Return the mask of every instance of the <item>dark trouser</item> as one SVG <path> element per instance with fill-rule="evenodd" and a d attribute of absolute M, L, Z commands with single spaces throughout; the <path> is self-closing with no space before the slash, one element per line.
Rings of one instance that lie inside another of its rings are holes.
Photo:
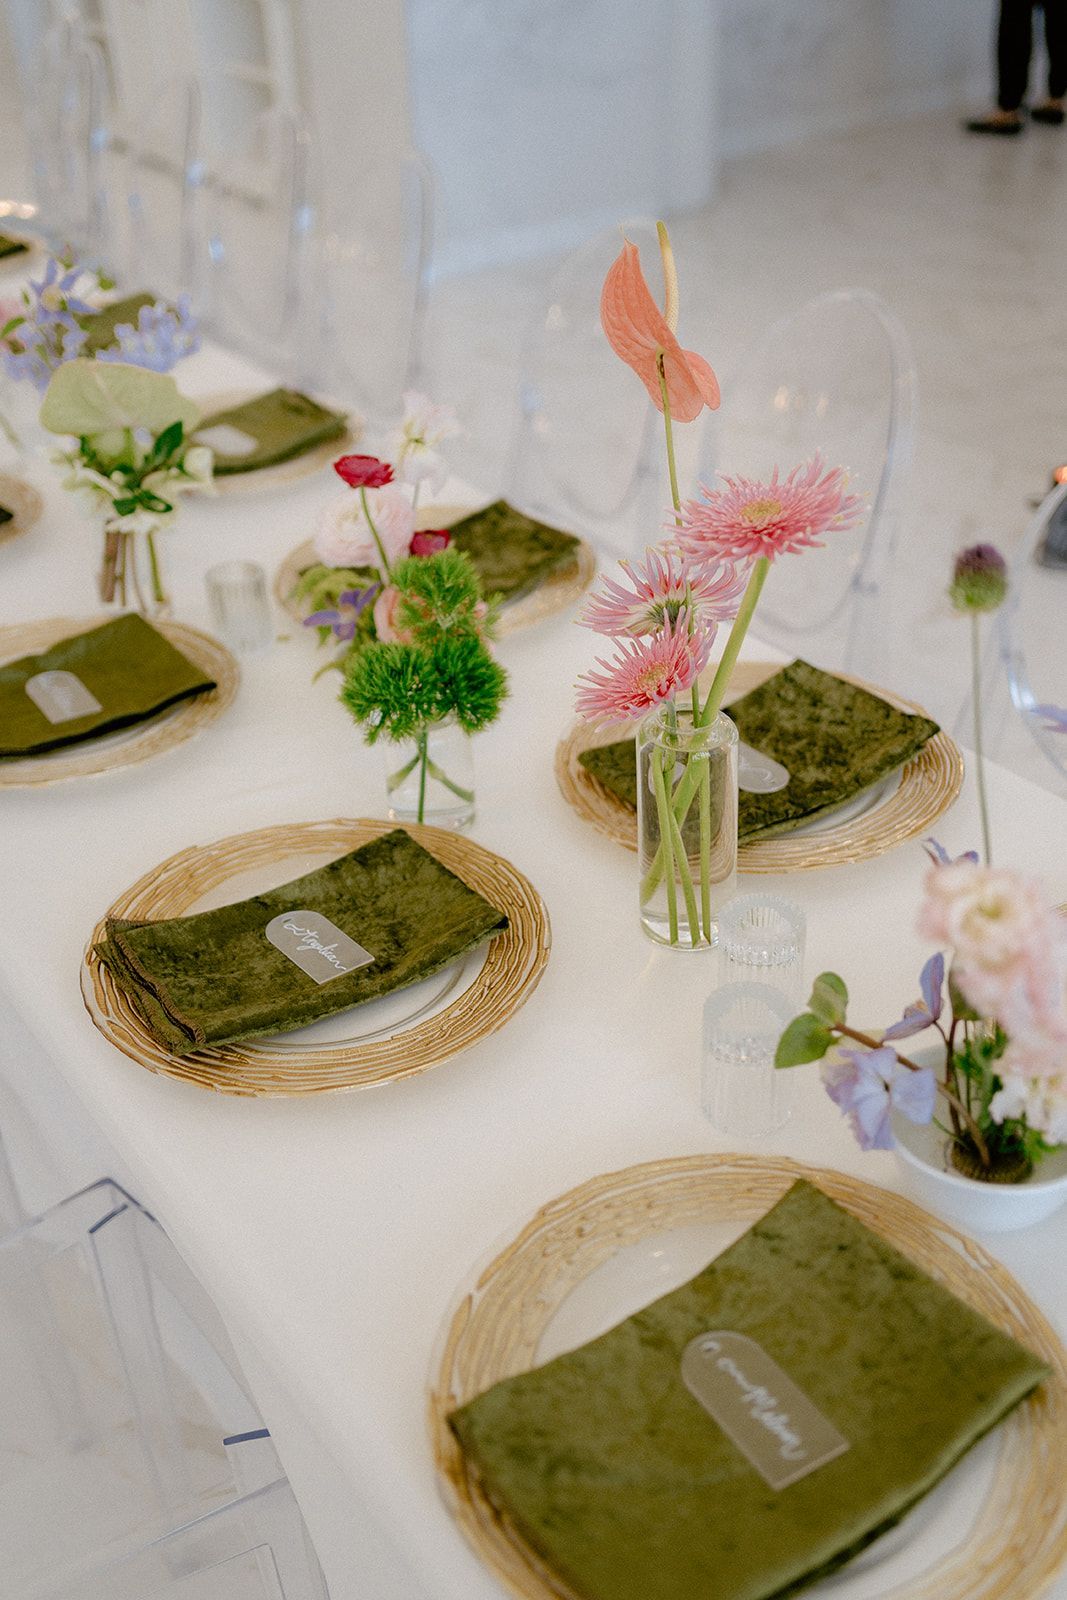
<path fill-rule="evenodd" d="M 1032 25 L 1035 0 L 1001 0 L 997 42 L 998 104 L 1005 111 L 1017 111 L 1026 95 L 1032 48 Z M 1050 98 L 1059 99 L 1067 95 L 1067 0 L 1044 0 L 1043 6 L 1046 45 L 1049 60 L 1048 93 Z"/>

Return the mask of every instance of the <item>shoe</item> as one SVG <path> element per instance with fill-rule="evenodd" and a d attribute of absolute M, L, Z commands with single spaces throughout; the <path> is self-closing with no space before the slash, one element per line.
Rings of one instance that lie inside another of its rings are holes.
<path fill-rule="evenodd" d="M 991 116 L 965 121 L 964 128 L 970 133 L 1010 137 L 1020 134 L 1023 129 L 1023 123 L 1020 117 L 1012 121 L 1007 121 Z"/>
<path fill-rule="evenodd" d="M 1032 121 L 1053 126 L 1060 126 L 1064 124 L 1066 112 L 1062 108 L 1051 106 L 1040 105 L 1031 109 L 1030 116 Z"/>

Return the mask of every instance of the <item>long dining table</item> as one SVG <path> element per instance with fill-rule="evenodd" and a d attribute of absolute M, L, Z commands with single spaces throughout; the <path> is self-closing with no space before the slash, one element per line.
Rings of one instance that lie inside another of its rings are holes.
<path fill-rule="evenodd" d="M 119 892 L 182 848 L 268 825 L 384 815 L 383 761 L 354 728 L 308 632 L 279 610 L 274 646 L 240 658 L 241 684 L 234 705 L 194 739 L 143 764 L 40 788 L 0 790 L 4 912 L 0 919 L 0 1048 L 11 1083 L 47 1067 L 71 1088 L 140 1199 L 160 1220 L 221 1309 L 304 1510 L 335 1600 L 500 1600 L 504 1591 L 463 1540 L 438 1488 L 427 1420 L 428 1387 L 447 1318 L 484 1263 L 546 1202 L 596 1175 L 657 1158 L 734 1148 L 831 1167 L 893 1190 L 904 1186 L 892 1153 L 862 1154 L 811 1067 L 798 1069 L 792 1118 L 765 1141 L 724 1141 L 701 1112 L 701 1010 L 717 979 L 714 954 L 665 951 L 647 942 L 638 925 L 635 857 L 592 829 L 563 801 L 552 770 L 556 741 L 571 723 L 574 677 L 592 661 L 597 641 L 564 613 L 506 637 L 498 648 L 512 688 L 499 722 L 476 740 L 477 814 L 471 837 L 514 863 L 543 895 L 551 922 L 551 955 L 539 986 L 500 1032 L 430 1071 L 356 1092 L 284 1098 L 234 1098 L 146 1072 L 98 1034 L 83 1005 L 78 978 L 89 933 Z M 915 995 L 923 951 L 913 930 L 925 860 L 918 838 L 870 861 L 757 880 L 800 905 L 807 915 L 807 976 L 829 967 L 847 975 L 854 1014 L 887 1025 Z M 311 534 L 320 506 L 344 490 L 327 468 L 285 486 L 186 500 L 162 547 L 175 618 L 209 630 L 203 573 L 229 558 L 258 560 L 272 574 L 284 554 Z M 0 549 L 0 623 L 95 616 L 100 525 L 83 517 L 42 460 L 31 471 L 46 504 L 39 525 Z M 1042 875 L 1055 902 L 1067 900 L 1067 804 L 993 764 L 987 779 L 998 859 Z M 1026 1231 L 982 1237 L 1061 1331 L 1067 1331 L 1062 1214 Z M 267 376 L 218 350 L 205 350 L 178 369 L 182 388 L 197 397 L 257 384 Z M 953 854 L 979 838 L 972 757 L 960 797 L 934 830 Z M 774 658 L 755 638 L 746 653 Z M 1067 1576 L 1051 1592 L 1067 1600 Z"/>

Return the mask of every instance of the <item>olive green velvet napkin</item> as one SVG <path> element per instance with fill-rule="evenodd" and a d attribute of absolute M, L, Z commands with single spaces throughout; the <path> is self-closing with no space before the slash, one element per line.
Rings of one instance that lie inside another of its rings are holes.
<path fill-rule="evenodd" d="M 468 555 L 479 574 L 483 593 L 487 598 L 495 596 L 503 603 L 514 600 L 536 588 L 547 577 L 574 559 L 580 543 L 576 537 L 526 516 L 502 499 L 451 525 L 452 544 Z"/>
<path fill-rule="evenodd" d="M 4 233 L 0 232 L 0 260 L 27 251 L 28 247 L 25 242 Z"/>
<path fill-rule="evenodd" d="M 505 1380 L 454 1413 L 450 1425 L 491 1500 L 573 1593 L 588 1600 L 752 1600 L 785 1595 L 835 1569 L 901 1518 L 971 1446 L 1048 1374 L 1047 1366 L 960 1301 L 807 1182 L 798 1182 L 772 1210 L 697 1277 L 586 1345 L 524 1375 Z M 717 1330 L 737 1332 L 756 1342 L 847 1441 L 845 1452 L 783 1488 L 773 1489 L 691 1393 L 680 1376 L 680 1359 L 690 1340 Z"/>
<path fill-rule="evenodd" d="M 12 520 L 14 514 L 6 507 L 0 504 L 0 526 Z"/>
<path fill-rule="evenodd" d="M 204 1046 L 287 1032 L 418 982 L 507 928 L 507 918 L 401 829 L 395 829 L 307 875 L 268 892 L 215 910 L 151 924 L 111 919 L 97 954 L 137 1009 L 154 1038 L 175 1054 L 184 1055 Z M 297 910 L 318 913 L 375 957 L 372 963 L 319 984 L 266 938 L 265 928 L 279 914 Z"/>
<path fill-rule="evenodd" d="M 196 666 L 142 617 L 128 612 L 100 626 L 61 641 L 42 653 L 25 656 L 0 667 L 0 757 L 24 757 L 95 737 L 154 716 L 169 705 L 214 688 L 216 682 Z M 100 710 L 63 721 L 51 722 L 26 691 L 27 681 L 49 670 L 72 674 L 99 704 Z"/>
<path fill-rule="evenodd" d="M 79 353 L 84 357 L 91 357 L 100 351 L 112 348 L 116 343 L 116 329 L 119 325 L 130 324 L 136 328 L 141 308 L 156 305 L 158 297 L 151 292 L 140 292 L 124 297 L 93 313 L 78 319 L 80 326 L 86 331 L 87 337 Z"/>
<path fill-rule="evenodd" d="M 902 712 L 879 697 L 798 659 L 725 709 L 747 745 L 781 762 L 790 773 L 789 785 L 772 794 L 739 793 L 739 835 L 741 840 L 784 834 L 837 809 L 912 758 L 938 730 L 938 725 L 924 716 Z M 600 783 L 636 810 L 636 761 L 634 740 L 624 740 L 580 753 L 579 761 Z"/>
<path fill-rule="evenodd" d="M 201 422 L 194 437 L 198 438 L 208 430 L 224 426 L 235 429 L 255 440 L 255 449 L 243 454 L 230 454 L 214 446 L 214 470 L 216 477 L 252 472 L 288 461 L 344 434 L 347 426 L 347 415 L 324 407 L 308 396 L 294 390 L 279 388 L 205 417 Z"/>

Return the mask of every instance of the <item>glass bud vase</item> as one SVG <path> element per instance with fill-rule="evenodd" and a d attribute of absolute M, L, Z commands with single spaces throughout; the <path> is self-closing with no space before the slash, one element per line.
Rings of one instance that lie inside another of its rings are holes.
<path fill-rule="evenodd" d="M 474 771 L 471 739 L 451 717 L 441 722 L 426 725 L 413 739 L 385 743 L 388 816 L 394 821 L 424 823 L 460 830 L 470 825 L 475 815 Z"/>
<path fill-rule="evenodd" d="M 736 892 L 738 781 L 737 770 L 738 736 L 735 724 L 721 712 L 708 726 L 694 724 L 692 712 L 667 703 L 648 715 L 640 725 L 637 741 L 637 777 L 641 923 L 646 934 L 657 943 L 685 949 L 711 948 L 717 941 L 719 911 Z"/>
<path fill-rule="evenodd" d="M 102 557 L 99 579 L 99 591 L 102 601 L 121 610 L 133 609 L 148 617 L 167 617 L 170 612 L 170 603 L 164 591 L 154 531 L 138 533 L 124 530 L 119 523 L 110 519 L 104 524 Z"/>

